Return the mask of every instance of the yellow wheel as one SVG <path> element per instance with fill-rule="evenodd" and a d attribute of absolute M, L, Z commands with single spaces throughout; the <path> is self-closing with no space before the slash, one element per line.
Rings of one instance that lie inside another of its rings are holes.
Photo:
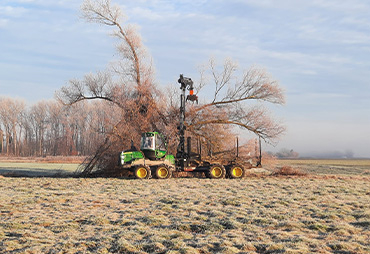
<path fill-rule="evenodd" d="M 149 179 L 151 175 L 151 172 L 149 167 L 144 165 L 139 165 L 135 167 L 134 172 L 136 178 L 139 179 Z"/>
<path fill-rule="evenodd" d="M 209 178 L 218 179 L 225 178 L 226 172 L 225 168 L 221 165 L 217 164 L 213 165 L 209 168 L 208 174 L 207 174 Z"/>
<path fill-rule="evenodd" d="M 137 170 L 137 174 L 138 178 L 146 178 L 148 173 L 146 169 L 144 168 L 140 168 Z"/>
<path fill-rule="evenodd" d="M 214 178 L 218 178 L 222 175 L 222 171 L 220 167 L 213 167 L 211 171 L 211 173 Z"/>
<path fill-rule="evenodd" d="M 231 179 L 232 178 L 236 179 L 237 178 L 241 178 L 245 176 L 245 172 L 244 168 L 240 165 L 233 165 L 229 167 L 228 174 Z"/>
<path fill-rule="evenodd" d="M 172 170 L 167 165 L 163 164 L 161 165 L 160 165 L 156 168 L 155 173 L 156 178 L 161 179 L 166 179 L 171 178 L 172 174 Z"/>

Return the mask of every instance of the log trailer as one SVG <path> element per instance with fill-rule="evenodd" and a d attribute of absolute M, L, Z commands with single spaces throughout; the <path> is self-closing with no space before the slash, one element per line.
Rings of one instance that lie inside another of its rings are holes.
<path fill-rule="evenodd" d="M 178 82 L 180 84 L 181 94 L 180 98 L 181 102 L 180 107 L 180 120 L 178 128 L 179 132 L 179 141 L 176 156 L 167 153 L 167 142 L 164 136 L 158 132 L 150 132 L 142 133 L 139 151 L 132 144 L 131 149 L 121 152 L 119 161 L 121 166 L 125 169 L 131 171 L 137 179 L 150 179 L 152 176 L 158 179 L 167 179 L 171 178 L 174 172 L 204 172 L 208 178 L 221 179 L 226 177 L 233 178 L 242 178 L 246 175 L 246 170 L 252 167 L 249 162 L 245 167 L 238 163 L 234 160 L 225 165 L 216 162 L 204 161 L 201 157 L 201 151 L 199 154 L 191 151 L 191 138 L 187 137 L 186 151 L 185 148 L 185 109 L 186 101 L 198 101 L 198 97 L 193 93 L 193 81 L 189 78 L 180 75 Z M 186 90 L 189 90 L 189 95 L 185 96 Z M 236 156 L 238 158 L 238 151 Z"/>

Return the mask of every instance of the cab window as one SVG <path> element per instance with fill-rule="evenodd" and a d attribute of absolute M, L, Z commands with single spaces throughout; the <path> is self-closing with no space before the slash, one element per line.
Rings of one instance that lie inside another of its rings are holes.
<path fill-rule="evenodd" d="M 165 143 L 163 139 L 163 137 L 157 135 L 156 138 L 156 149 L 164 151 L 162 150 L 166 150 Z"/>
<path fill-rule="evenodd" d="M 153 136 L 149 137 L 143 136 L 141 139 L 141 148 L 142 150 L 146 150 L 150 149 L 153 150 L 155 149 L 154 144 L 155 146 L 154 142 L 154 138 Z"/>

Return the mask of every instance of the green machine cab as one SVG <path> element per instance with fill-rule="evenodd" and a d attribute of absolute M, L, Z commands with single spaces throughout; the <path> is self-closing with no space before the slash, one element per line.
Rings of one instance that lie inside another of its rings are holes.
<path fill-rule="evenodd" d="M 157 178 L 162 179 L 166 179 L 172 177 L 172 173 L 175 168 L 175 159 L 173 155 L 167 155 L 167 146 L 166 141 L 163 135 L 157 132 L 147 132 L 142 134 L 139 152 L 133 145 L 130 150 L 122 152 L 120 156 L 120 161 L 122 166 L 127 169 L 131 170 L 134 174 L 136 178 L 143 179 L 150 178 L 152 174 Z"/>
<path fill-rule="evenodd" d="M 156 132 L 147 132 L 142 134 L 140 150 L 144 153 L 145 157 L 151 160 L 155 160 L 163 158 L 166 154 L 167 153 L 167 149 L 164 137 L 160 133 Z"/>

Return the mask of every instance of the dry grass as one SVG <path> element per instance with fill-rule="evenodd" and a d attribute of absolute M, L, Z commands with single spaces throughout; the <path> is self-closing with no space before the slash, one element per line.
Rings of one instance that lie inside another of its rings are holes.
<path fill-rule="evenodd" d="M 302 177 L 255 177 L 239 180 L 215 180 L 191 178 L 171 179 L 167 181 L 149 180 L 142 181 L 117 179 L 19 178 L 0 178 L 0 253 L 313 253 L 370 253 L 370 178 L 364 177 L 355 180 L 349 177 L 323 179 L 306 176 Z"/>
<path fill-rule="evenodd" d="M 64 163 L 44 163 L 46 162 L 38 163 L 21 162 L 5 161 L 0 161 L 0 175 L 9 176 L 15 176 L 13 177 L 20 176 L 35 177 L 56 176 L 54 175 L 63 176 L 70 175 L 74 174 L 80 164 Z"/>
<path fill-rule="evenodd" d="M 294 176 L 292 175 L 299 176 L 303 176 L 307 175 L 307 173 L 300 170 L 301 169 L 294 168 L 291 166 L 284 166 L 277 168 L 272 174 L 272 175 L 279 176 Z"/>
<path fill-rule="evenodd" d="M 340 160 L 318 159 L 294 159 L 290 160 L 277 160 L 277 166 L 290 166 L 299 169 L 303 172 L 311 174 L 322 174 L 329 175 L 327 174 L 340 175 L 370 175 L 370 159 L 344 159 Z"/>
<path fill-rule="evenodd" d="M 0 156 L 0 162 L 9 163 L 44 163 L 51 164 L 49 163 L 66 164 L 70 164 L 68 163 L 74 164 L 78 164 L 83 163 L 86 157 L 80 156 L 56 156 L 36 157 L 12 157 Z"/>

